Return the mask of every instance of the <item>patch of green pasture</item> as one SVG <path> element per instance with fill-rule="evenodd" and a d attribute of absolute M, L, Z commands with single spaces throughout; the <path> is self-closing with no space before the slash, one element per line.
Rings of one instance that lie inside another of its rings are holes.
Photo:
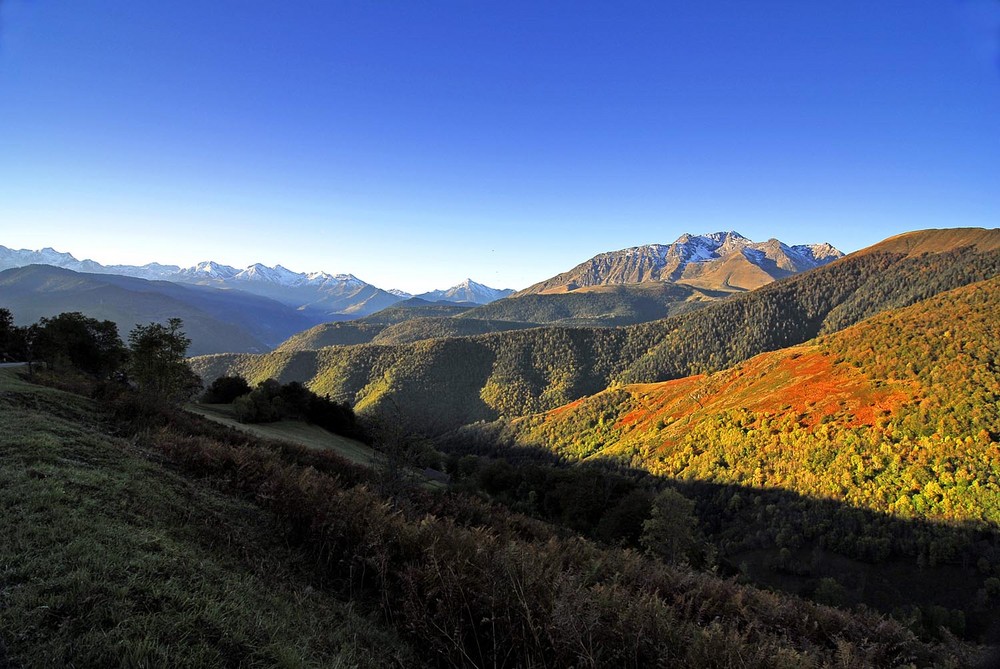
<path fill-rule="evenodd" d="M 371 466 L 375 457 L 373 449 L 358 441 L 332 433 L 320 427 L 300 421 L 284 420 L 272 423 L 245 424 L 238 421 L 234 416 L 231 405 L 192 404 L 186 407 L 188 411 L 222 424 L 262 438 L 289 442 L 316 450 L 332 450 L 349 461 L 365 466 Z"/>

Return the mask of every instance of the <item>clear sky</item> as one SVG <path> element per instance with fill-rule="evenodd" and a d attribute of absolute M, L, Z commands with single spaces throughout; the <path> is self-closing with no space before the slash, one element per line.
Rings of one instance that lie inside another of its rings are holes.
<path fill-rule="evenodd" d="M 827 241 L 847 252 L 908 229 L 1000 225 L 1000 3 L 995 0 L 570 1 L 205 0 L 0 0 L 0 244 L 15 248 L 52 247 L 107 264 L 159 262 L 188 265 L 207 258 L 242 267 L 258 261 L 304 271 L 350 272 L 375 285 L 415 292 L 452 285 L 468 276 L 495 287 L 523 288 L 606 250 L 676 239 L 680 234 L 734 229 L 755 240 L 777 237 L 790 244 Z"/>

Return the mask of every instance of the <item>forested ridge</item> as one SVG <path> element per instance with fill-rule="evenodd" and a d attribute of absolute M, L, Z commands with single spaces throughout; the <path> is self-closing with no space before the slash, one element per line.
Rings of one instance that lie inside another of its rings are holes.
<path fill-rule="evenodd" d="M 530 446 L 554 452 L 566 461 L 598 463 L 612 471 L 628 468 L 688 484 L 685 492 L 698 501 L 699 516 L 725 561 L 744 563 L 743 570 L 757 580 L 799 592 L 825 577 L 839 601 L 876 605 L 917 622 L 930 616 L 958 631 L 985 630 L 997 624 L 995 603 L 1000 595 L 1000 387 L 1000 277 L 952 290 L 903 309 L 888 311 L 842 331 L 800 345 L 760 355 L 727 370 L 660 383 L 620 386 L 538 415 L 465 428 L 453 439 L 469 448 Z M 939 579 L 949 582 L 946 591 L 933 586 Z"/>
<path fill-rule="evenodd" d="M 829 265 L 705 307 L 697 311 L 646 324 L 619 328 L 541 328 L 473 337 L 432 340 L 397 346 L 364 345 L 258 356 L 246 355 L 207 356 L 194 359 L 195 369 L 209 380 L 227 374 L 240 374 L 255 382 L 272 377 L 284 382 L 298 379 L 315 391 L 351 403 L 363 412 L 396 405 L 415 428 L 435 433 L 474 421 L 541 412 L 620 383 L 657 382 L 725 368 L 758 354 L 796 344 L 849 325 L 882 310 L 904 306 L 946 290 L 995 276 L 1000 268 L 1000 251 L 982 243 L 913 256 L 904 250 L 859 252 Z M 990 240 L 1000 232 L 986 231 Z"/>
<path fill-rule="evenodd" d="M 547 447 L 571 459 L 605 457 L 670 478 L 703 480 L 760 487 L 778 487 L 819 498 L 830 498 L 904 517 L 1000 524 L 1000 379 L 1000 277 L 952 291 L 800 345 L 756 357 L 729 370 L 656 384 L 625 385 L 541 414 L 477 429 L 497 430 L 516 442 Z"/>
<path fill-rule="evenodd" d="M 519 294 L 478 307 L 457 317 L 459 319 L 497 320 L 575 327 L 582 326 L 622 326 L 660 319 L 695 309 L 709 302 L 726 297 L 730 293 L 702 290 L 680 284 L 652 282 L 638 284 L 600 287 L 567 293 L 551 294 Z"/>
<path fill-rule="evenodd" d="M 358 320 L 346 322 L 324 323 L 292 336 L 277 348 L 281 351 L 313 350 L 329 346 L 355 345 L 364 343 L 401 344 L 435 338 L 469 336 L 551 325 L 571 327 L 608 327 L 642 323 L 693 310 L 730 294 L 697 290 L 686 286 L 667 283 L 647 284 L 615 286 L 569 294 L 549 295 L 527 295 L 510 297 L 477 307 L 430 303 L 414 298 Z"/>

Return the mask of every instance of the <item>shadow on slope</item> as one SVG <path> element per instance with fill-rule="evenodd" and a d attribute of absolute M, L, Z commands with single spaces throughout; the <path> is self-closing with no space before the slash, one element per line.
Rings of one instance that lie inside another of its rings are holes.
<path fill-rule="evenodd" d="M 758 585 L 846 608 L 865 606 L 893 615 L 924 637 L 941 638 L 944 629 L 964 638 L 997 645 L 1000 638 L 1000 526 L 982 522 L 938 522 L 894 516 L 776 488 L 764 488 L 657 476 L 604 459 L 572 464 L 543 449 L 500 442 L 476 434 L 456 433 L 438 439 L 438 446 L 449 455 L 449 473 L 462 485 L 479 489 L 513 509 L 548 520 L 604 542 L 636 547 L 655 491 L 671 486 L 695 502 L 698 526 L 707 544 L 695 559 L 705 568 Z"/>

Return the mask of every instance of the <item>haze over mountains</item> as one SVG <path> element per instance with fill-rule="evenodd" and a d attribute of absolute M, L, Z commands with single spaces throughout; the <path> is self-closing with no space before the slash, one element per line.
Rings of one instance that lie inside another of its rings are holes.
<path fill-rule="evenodd" d="M 321 271 L 306 273 L 296 272 L 279 265 L 272 267 L 257 263 L 241 269 L 208 260 L 186 268 L 154 262 L 141 266 L 123 265 L 103 265 L 92 260 L 77 260 L 73 255 L 46 248 L 39 250 L 15 250 L 0 245 L 0 271 L 35 264 L 49 265 L 79 272 L 119 275 L 149 280 L 158 280 L 240 290 L 271 298 L 310 314 L 310 318 L 353 318 L 373 313 L 412 296 L 401 290 L 383 290 L 347 273 L 333 274 Z M 426 299 L 484 304 L 513 292 L 490 288 L 468 279 L 454 287 L 421 295 Z"/>
<path fill-rule="evenodd" d="M 316 323 L 317 319 L 304 312 L 272 299 L 241 290 L 221 290 L 207 286 L 148 280 L 119 275 L 77 272 L 58 267 L 37 264 L 0 271 L 0 305 L 10 310 L 19 324 L 27 324 L 65 312 L 80 312 L 92 318 L 114 321 L 124 336 L 138 323 L 163 322 L 172 317 L 180 317 L 192 342 L 189 352 L 194 355 L 225 351 L 266 352 L 295 333 Z"/>

